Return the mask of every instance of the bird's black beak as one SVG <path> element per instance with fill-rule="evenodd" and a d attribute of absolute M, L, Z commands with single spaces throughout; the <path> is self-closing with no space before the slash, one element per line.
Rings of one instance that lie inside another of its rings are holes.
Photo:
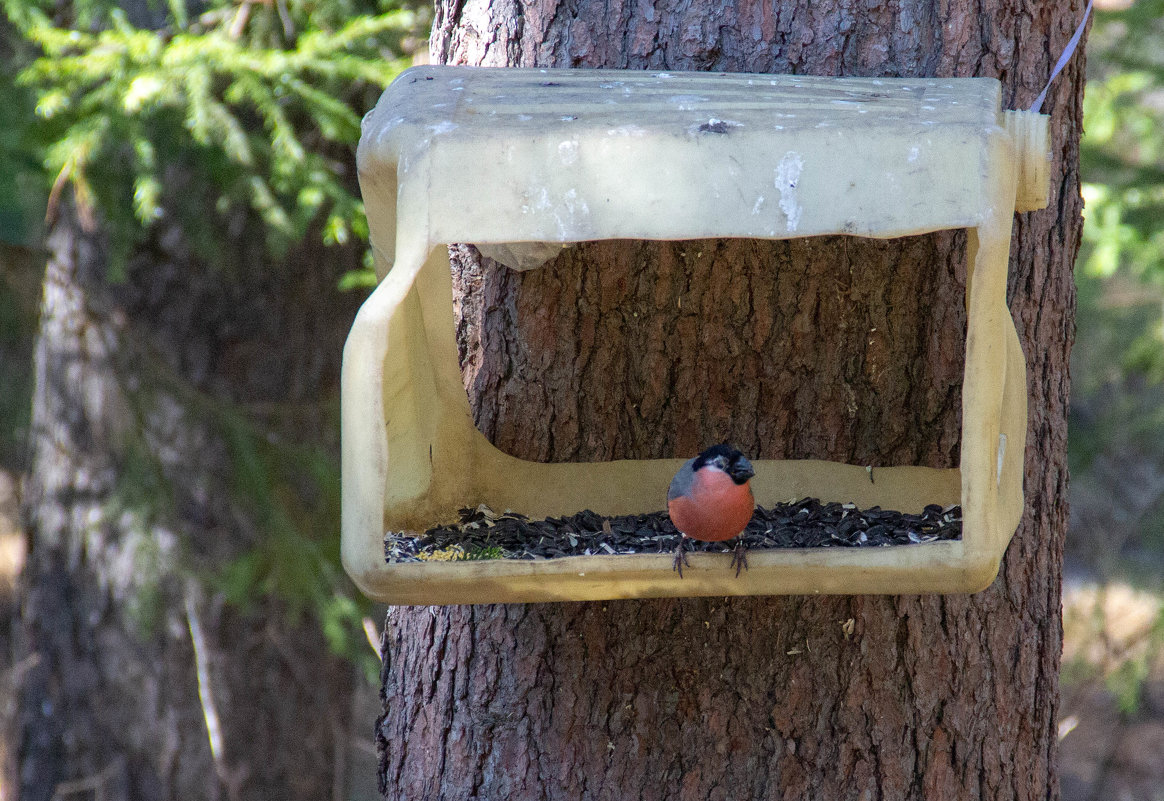
<path fill-rule="evenodd" d="M 741 455 L 734 462 L 727 471 L 729 475 L 736 484 L 743 484 L 755 475 L 754 468 L 749 460 Z"/>

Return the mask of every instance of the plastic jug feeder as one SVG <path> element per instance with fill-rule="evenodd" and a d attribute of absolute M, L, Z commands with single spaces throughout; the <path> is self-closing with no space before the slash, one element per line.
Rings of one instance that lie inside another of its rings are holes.
<path fill-rule="evenodd" d="M 396 79 L 364 122 L 357 163 L 380 283 L 360 310 L 345 346 L 342 382 L 342 554 L 346 570 L 367 596 L 393 604 L 430 604 L 749 594 L 974 592 L 990 584 L 1023 512 L 1023 460 L 1027 422 L 1025 362 L 1005 298 L 1012 213 L 1045 207 L 1048 193 L 1047 117 L 1035 113 L 1000 110 L 1001 86 L 993 79 L 862 79 L 730 74 L 428 67 L 411 68 Z M 963 506 L 963 539 L 902 546 L 751 551 L 748 569 L 736 578 L 728 554 L 693 553 L 681 579 L 669 553 L 387 564 L 384 555 L 385 531 L 423 531 L 479 504 L 536 517 L 568 515 L 587 508 L 605 516 L 659 511 L 681 459 L 543 464 L 516 459 L 496 449 L 474 426 L 459 369 L 447 244 L 469 241 L 517 268 L 533 267 L 566 243 L 608 239 L 681 240 L 724 237 L 779 239 L 837 234 L 885 238 L 967 228 L 967 323 L 959 468 L 878 467 L 874 483 L 864 466 L 813 460 L 756 460 L 753 491 L 760 506 L 806 496 L 915 513 L 931 503 Z"/>

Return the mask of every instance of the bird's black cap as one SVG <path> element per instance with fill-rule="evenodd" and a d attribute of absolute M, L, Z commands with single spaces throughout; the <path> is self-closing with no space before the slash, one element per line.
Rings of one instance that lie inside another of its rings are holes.
<path fill-rule="evenodd" d="M 697 456 L 692 466 L 692 470 L 698 470 L 702 467 L 710 464 L 720 468 L 730 476 L 736 484 L 744 484 L 755 475 L 754 470 L 749 460 L 737 449 L 727 443 L 721 443 L 705 450 Z"/>

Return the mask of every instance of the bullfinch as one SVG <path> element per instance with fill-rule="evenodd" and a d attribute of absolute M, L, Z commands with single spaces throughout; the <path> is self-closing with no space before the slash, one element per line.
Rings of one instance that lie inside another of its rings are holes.
<path fill-rule="evenodd" d="M 681 467 L 671 482 L 667 496 L 670 519 L 683 536 L 711 542 L 728 540 L 741 534 L 752 517 L 755 501 L 748 480 L 754 476 L 753 464 L 736 449 L 725 443 L 707 449 Z M 747 567 L 746 552 L 741 540 L 734 550 L 731 564 L 739 575 L 741 569 Z M 675 554 L 673 567 L 682 578 L 682 567 L 686 564 L 685 539 L 681 538 Z"/>

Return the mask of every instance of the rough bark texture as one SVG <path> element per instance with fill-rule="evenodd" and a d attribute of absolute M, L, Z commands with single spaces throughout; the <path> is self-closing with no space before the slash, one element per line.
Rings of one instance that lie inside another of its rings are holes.
<path fill-rule="evenodd" d="M 1062 541 L 1066 522 L 1066 423 L 1074 302 L 1071 268 L 1081 229 L 1076 152 L 1081 125 L 1082 60 L 1077 56 L 1048 96 L 1053 162 L 1050 206 L 1015 218 L 1009 298 L 1027 360 L 1030 417 L 1026 461 L 1026 512 L 994 586 L 977 595 L 690 599 L 390 610 L 384 636 L 383 715 L 378 725 L 382 791 L 388 799 L 1054 799 Z M 471 247 L 456 248 L 453 263 L 465 381 L 481 429 L 509 453 L 545 461 L 680 456 L 727 437 L 758 457 L 821 457 L 864 464 L 957 464 L 963 336 L 964 236 L 949 233 L 890 242 L 833 238 L 802 242 L 598 243 L 569 250 L 544 270 L 517 275 L 480 261 Z M 442 62 L 495 65 L 695 69 L 862 76 L 987 76 L 1001 79 L 1006 107 L 1025 107 L 1036 97 L 1081 13 L 1081 4 L 871 2 L 458 2 L 439 2 L 433 55 Z"/>
<path fill-rule="evenodd" d="M 469 248 L 456 250 L 466 384 L 476 404 L 477 424 L 505 451 L 544 461 L 583 461 L 693 454 L 712 443 L 731 439 L 771 457 L 831 458 L 856 464 L 957 466 L 965 310 L 964 234 L 946 234 L 893 241 L 827 236 L 804 241 L 714 240 L 671 243 L 593 243 L 571 248 L 548 268 L 519 273 L 489 263 L 479 270 Z"/>
<path fill-rule="evenodd" d="M 321 309 L 346 261 L 308 252 L 295 255 L 281 275 L 264 263 L 260 243 L 225 255 L 214 270 L 192 259 L 177 230 L 159 225 L 158 237 L 136 253 L 126 284 L 108 284 L 103 237 L 85 232 L 67 208 L 51 232 L 37 347 L 32 453 L 24 500 L 30 543 L 20 615 L 18 740 L 21 798 L 25 801 L 78 797 L 113 799 L 320 799 L 332 794 L 336 733 L 343 731 L 353 671 L 330 654 L 319 630 L 307 622 L 292 625 L 280 604 L 260 596 L 248 614 L 223 604 L 205 581 L 260 537 L 253 510 L 242 506 L 227 484 L 233 471 L 229 444 L 200 403 L 233 401 L 295 410 L 322 388 L 336 386 L 339 347 L 352 308 Z M 302 429 L 328 432 L 322 409 L 315 411 Z M 218 714 L 217 751 L 210 748 L 207 711 Z"/>

